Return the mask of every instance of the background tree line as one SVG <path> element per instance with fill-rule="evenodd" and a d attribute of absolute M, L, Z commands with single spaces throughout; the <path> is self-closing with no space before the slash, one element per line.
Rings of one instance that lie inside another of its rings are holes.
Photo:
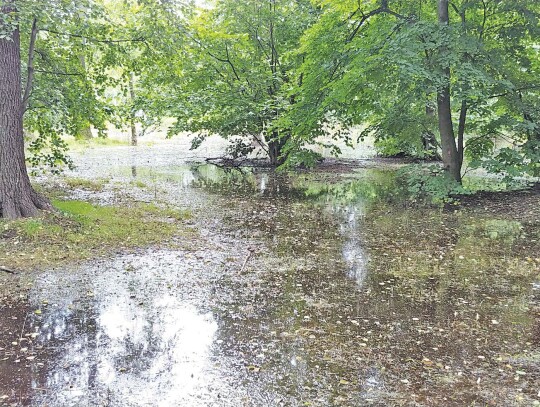
<path fill-rule="evenodd" d="M 540 3 L 527 0 L 410 0 L 215 0 L 200 4 L 178 0 L 0 0 L 0 185 L 0 214 L 5 217 L 29 216 L 49 204 L 32 191 L 24 163 L 23 129 L 32 136 L 27 150 L 31 164 L 45 163 L 54 168 L 68 163 L 67 146 L 61 136 L 67 134 L 80 138 L 106 135 L 107 126 L 129 127 L 135 145 L 138 131 L 160 124 L 165 117 L 175 119 L 168 131 L 171 136 L 184 131 L 195 133 L 194 148 L 209 134 L 219 134 L 230 139 L 232 156 L 246 155 L 258 144 L 275 166 L 313 165 L 319 157 L 310 147 L 321 143 L 339 154 L 337 140 L 353 145 L 353 126 L 361 126 L 360 138 L 373 137 L 379 153 L 441 160 L 448 176 L 460 184 L 464 164 L 512 177 L 525 174 L 540 176 L 540 50 L 539 31 Z"/>

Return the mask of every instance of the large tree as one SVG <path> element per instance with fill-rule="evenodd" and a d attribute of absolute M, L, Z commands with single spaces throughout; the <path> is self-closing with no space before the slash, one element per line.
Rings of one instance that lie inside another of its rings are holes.
<path fill-rule="evenodd" d="M 300 51 L 306 57 L 301 71 L 304 80 L 297 90 L 297 103 L 289 109 L 287 121 L 293 124 L 293 144 L 310 143 L 313 134 L 323 134 L 326 122 L 335 118 L 347 124 L 368 126 L 363 134 L 373 134 L 379 141 L 396 140 L 402 143 L 420 139 L 420 135 L 436 133 L 439 139 L 444 166 L 451 177 L 460 183 L 464 155 L 472 165 L 479 165 L 503 172 L 510 162 L 531 173 L 538 172 L 538 147 L 533 140 L 538 128 L 534 104 L 539 92 L 538 51 L 534 44 L 538 36 L 539 3 L 519 0 L 513 2 L 464 0 L 428 2 L 421 0 L 406 2 L 387 0 L 372 0 L 361 2 L 353 0 L 329 0 L 320 2 L 322 9 L 321 19 L 303 35 Z M 510 142 L 512 146 L 501 149 L 501 144 Z"/>
<path fill-rule="evenodd" d="M 290 128 L 277 125 L 278 119 L 295 100 L 289 91 L 297 77 L 294 71 L 301 65 L 302 57 L 293 53 L 299 47 L 299 40 L 306 28 L 315 20 L 316 10 L 308 0 L 248 0 L 239 2 L 234 0 L 216 0 L 211 8 L 205 9 L 194 15 L 185 31 L 187 42 L 183 60 L 178 67 L 178 76 L 171 78 L 173 82 L 166 85 L 170 88 L 163 93 L 170 96 L 171 115 L 178 120 L 170 133 L 187 131 L 199 134 L 198 142 L 207 134 L 218 134 L 235 141 L 236 153 L 246 152 L 252 142 L 260 145 L 274 165 L 280 165 L 287 155 L 283 148 L 290 135 Z"/>
<path fill-rule="evenodd" d="M 23 130 L 24 98 L 21 86 L 21 56 L 20 35 L 16 13 L 13 2 L 7 1 L 0 6 L 0 217 L 11 219 L 32 216 L 37 214 L 40 209 L 50 209 L 50 203 L 43 197 L 36 193 L 30 182 L 26 166 L 25 158 Z"/>
<path fill-rule="evenodd" d="M 0 108 L 0 217 L 11 218 L 34 216 L 42 209 L 51 209 L 50 203 L 34 191 L 30 183 L 25 158 L 25 142 L 23 127 L 29 136 L 30 161 L 36 165 L 44 162 L 53 168 L 68 162 L 65 154 L 67 146 L 60 136 L 64 134 L 77 135 L 91 124 L 104 127 L 104 112 L 108 112 L 99 101 L 86 69 L 87 56 L 96 50 L 94 44 L 103 42 L 92 37 L 90 45 L 86 40 L 94 33 L 102 31 L 103 24 L 89 24 L 91 14 L 97 20 L 99 7 L 91 0 L 0 0 L 0 65 L 2 101 Z M 101 78 L 106 78 L 101 71 Z"/>

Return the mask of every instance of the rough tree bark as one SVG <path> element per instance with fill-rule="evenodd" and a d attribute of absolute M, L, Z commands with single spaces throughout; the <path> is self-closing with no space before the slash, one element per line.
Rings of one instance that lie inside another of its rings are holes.
<path fill-rule="evenodd" d="M 459 153 L 456 144 L 451 111 L 450 82 L 450 66 L 445 66 L 442 71 L 442 77 L 444 85 L 438 90 L 437 98 L 438 112 L 438 119 L 441 142 L 443 163 L 450 176 L 461 184 L 461 162 Z M 438 18 L 441 26 L 448 26 L 449 22 L 449 0 L 438 0 Z M 442 57 L 448 50 L 443 46 L 440 50 Z"/>
<path fill-rule="evenodd" d="M 0 36 L 0 217 L 11 219 L 34 216 L 38 214 L 40 209 L 50 209 L 51 205 L 47 200 L 36 193 L 31 185 L 26 166 L 24 149 L 23 126 L 22 120 L 24 111 L 21 82 L 20 47 L 20 34 L 17 27 L 7 38 Z M 0 8 L 0 13 L 4 15 L 13 11 L 13 7 L 8 3 Z M 0 25 L 0 31 L 8 29 Z"/>

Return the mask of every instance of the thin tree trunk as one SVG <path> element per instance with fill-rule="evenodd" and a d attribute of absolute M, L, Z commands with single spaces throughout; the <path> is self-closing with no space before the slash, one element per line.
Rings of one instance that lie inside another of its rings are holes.
<path fill-rule="evenodd" d="M 135 117 L 135 113 L 133 105 L 136 97 L 135 90 L 135 80 L 134 73 L 131 71 L 129 81 L 129 90 L 132 107 L 131 112 L 130 122 L 131 132 L 131 145 L 136 147 L 137 143 L 137 134 Z"/>
<path fill-rule="evenodd" d="M 462 100 L 458 125 L 458 138 L 457 147 L 460 169 L 463 164 L 464 152 L 464 138 L 466 121 L 468 109 L 467 100 Z"/>
<path fill-rule="evenodd" d="M 93 137 L 93 135 L 90 124 L 81 129 L 79 133 L 79 137 L 84 140 L 91 140 Z"/>
<path fill-rule="evenodd" d="M 452 119 L 451 108 L 450 85 L 450 66 L 445 66 L 442 72 L 443 86 L 438 91 L 437 97 L 439 130 L 440 132 L 443 164 L 451 177 L 461 184 L 461 165 L 457 148 L 456 143 Z M 438 15 L 440 26 L 448 26 L 449 22 L 448 4 L 448 0 L 439 0 L 438 5 Z M 443 57 L 447 50 L 444 46 L 440 51 Z"/>
<path fill-rule="evenodd" d="M 521 104 L 521 106 L 523 117 L 524 120 L 531 123 L 531 124 L 535 125 L 535 130 L 533 131 L 527 131 L 528 139 L 529 141 L 536 140 L 540 141 L 540 124 L 537 124 L 531 114 L 526 107 L 526 106 L 523 100 L 523 96 L 522 91 L 518 92 L 518 97 Z"/>
<path fill-rule="evenodd" d="M 0 37 L 0 96 L 0 157 L 0 217 L 11 219 L 34 216 L 38 214 L 40 209 L 50 209 L 51 205 L 47 200 L 36 193 L 31 186 L 25 162 L 22 118 L 24 114 L 21 84 L 20 45 L 20 34 L 18 28 L 7 37 Z M 5 15 L 13 11 L 13 7 L 9 3 L 0 8 L 0 13 Z M 0 31 L 7 29 L 0 24 Z"/>
<path fill-rule="evenodd" d="M 85 140 L 89 140 L 93 138 L 92 129 L 91 131 L 91 126 L 89 123 L 83 127 L 79 133 L 80 138 Z M 79 56 L 79 57 L 82 69 L 86 76 L 86 59 L 84 53 Z M 83 39 L 83 45 L 86 45 L 86 41 L 87 40 Z"/>
<path fill-rule="evenodd" d="M 434 133 L 430 130 L 426 130 L 422 135 L 422 144 L 425 152 L 429 153 L 429 159 L 436 161 L 441 161 L 442 159 L 438 151 L 438 144 Z M 428 102 L 426 102 L 425 110 L 426 114 L 430 121 L 435 118 L 435 110 L 433 106 Z"/>

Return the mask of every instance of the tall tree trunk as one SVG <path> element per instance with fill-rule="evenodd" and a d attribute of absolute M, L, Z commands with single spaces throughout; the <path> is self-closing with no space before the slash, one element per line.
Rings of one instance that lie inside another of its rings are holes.
<path fill-rule="evenodd" d="M 464 138 L 466 122 L 467 117 L 468 107 L 467 101 L 463 98 L 461 105 L 459 120 L 458 125 L 458 134 L 457 149 L 459 161 L 460 169 L 462 165 L 464 157 Z"/>
<path fill-rule="evenodd" d="M 93 136 L 90 123 L 86 125 L 80 130 L 79 135 L 80 138 L 85 140 L 89 140 L 93 138 Z M 84 53 L 79 56 L 79 57 L 82 69 L 86 77 L 86 59 Z M 86 45 L 86 41 L 87 40 L 83 39 L 83 45 Z"/>
<path fill-rule="evenodd" d="M 130 119 L 131 135 L 131 145 L 136 147 L 137 143 L 137 134 L 135 116 L 134 103 L 136 95 L 135 92 L 135 77 L 133 72 L 131 72 L 129 80 L 129 90 L 131 102 L 132 106 Z"/>
<path fill-rule="evenodd" d="M 20 46 L 20 34 L 18 28 L 6 38 L 0 36 L 0 173 L 0 217 L 11 219 L 34 216 L 38 214 L 40 209 L 50 209 L 51 205 L 47 200 L 36 193 L 31 186 L 26 166 L 24 149 L 23 126 L 23 105 L 21 83 Z M 0 8 L 0 14 L 5 15 L 13 11 L 13 7 L 9 3 Z M 7 29 L 0 24 L 0 31 Z"/>
<path fill-rule="evenodd" d="M 450 84 L 450 66 L 445 66 L 442 71 L 443 86 L 437 91 L 438 119 L 441 142 L 443 163 L 450 176 L 461 184 L 461 161 L 457 150 L 451 111 Z M 449 22 L 449 4 L 448 0 L 438 0 L 438 16 L 440 25 L 444 27 L 448 26 Z M 444 58 L 448 48 L 443 46 L 440 50 L 441 56 Z"/>

